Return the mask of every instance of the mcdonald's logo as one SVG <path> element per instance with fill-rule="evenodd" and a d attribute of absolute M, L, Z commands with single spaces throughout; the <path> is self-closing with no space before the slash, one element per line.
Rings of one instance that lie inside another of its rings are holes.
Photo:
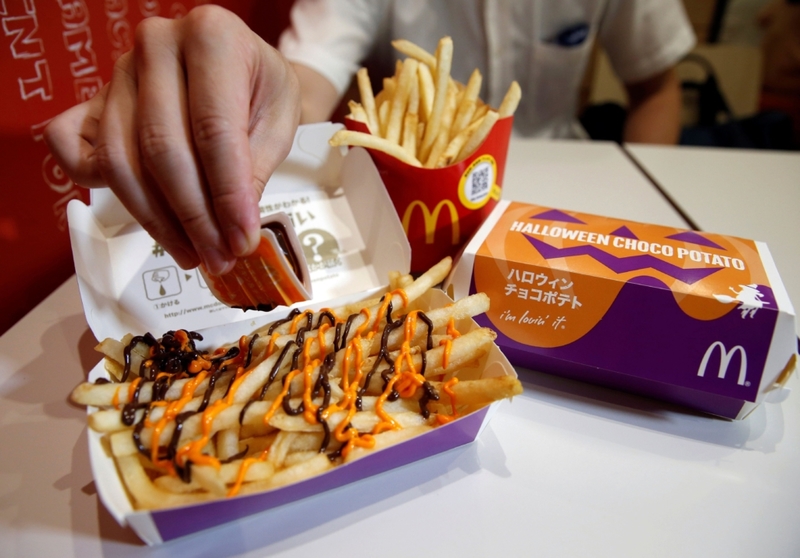
<path fill-rule="evenodd" d="M 420 200 L 416 200 L 409 204 L 405 211 L 402 221 L 403 228 L 407 236 L 409 233 L 409 227 L 412 215 L 416 206 L 421 209 L 424 222 L 425 232 L 425 240 L 426 244 L 433 244 L 437 224 L 439 216 L 443 208 L 447 207 L 449 211 L 451 223 L 451 243 L 456 246 L 459 242 L 460 231 L 459 226 L 459 216 L 454 203 L 448 199 L 444 199 L 439 201 L 432 212 L 428 208 L 426 204 Z"/>
<path fill-rule="evenodd" d="M 728 352 L 721 341 L 716 341 L 708 347 L 700 364 L 698 369 L 697 376 L 704 377 L 709 360 L 716 350 L 719 349 L 720 359 L 718 378 L 723 379 L 725 378 L 729 365 L 735 353 L 740 353 L 739 375 L 737 381 L 738 385 L 745 385 L 746 381 L 747 358 L 744 348 L 740 345 L 736 345 Z"/>

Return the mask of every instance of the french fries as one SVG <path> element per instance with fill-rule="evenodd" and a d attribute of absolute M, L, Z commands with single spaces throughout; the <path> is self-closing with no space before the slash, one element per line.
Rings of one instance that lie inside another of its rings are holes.
<path fill-rule="evenodd" d="M 378 299 L 364 301 L 356 307 L 297 312 L 213 352 L 198 350 L 199 335 L 183 330 L 169 332 L 159 339 L 149 336 L 126 336 L 122 341 L 106 340 L 99 344 L 114 378 L 113 382 L 79 384 L 70 396 L 75 403 L 98 408 L 89 414 L 89 427 L 105 437 L 121 478 L 136 509 L 157 509 L 191 504 L 276 488 L 321 474 L 335 467 L 426 432 L 501 399 L 521 393 L 521 385 L 515 377 L 482 378 L 482 368 L 497 334 L 486 328 L 472 328 L 462 334 L 456 329 L 467 319 L 488 310 L 488 297 L 479 293 L 441 307 L 430 307 L 431 289 L 446 277 L 452 264 L 449 257 L 415 279 L 398 273 L 390 274 L 390 290 Z"/>
<path fill-rule="evenodd" d="M 487 106 L 479 97 L 482 80 L 481 74 L 476 68 L 466 85 L 454 81 L 450 74 L 453 56 L 453 43 L 451 37 L 444 37 L 439 42 L 436 53 L 432 54 L 407 40 L 392 41 L 394 48 L 408 57 L 403 61 L 398 61 L 394 77 L 383 79 L 383 89 L 375 96 L 366 67 L 357 72 L 357 81 L 361 102 L 349 101 L 349 118 L 366 124 L 369 133 L 340 130 L 330 139 L 332 146 L 360 146 L 381 151 L 411 166 L 429 168 L 440 168 L 454 164 L 467 158 L 483 143 L 497 120 L 513 115 L 521 99 L 521 89 L 516 81 L 512 82 L 500 106 L 495 110 Z"/>

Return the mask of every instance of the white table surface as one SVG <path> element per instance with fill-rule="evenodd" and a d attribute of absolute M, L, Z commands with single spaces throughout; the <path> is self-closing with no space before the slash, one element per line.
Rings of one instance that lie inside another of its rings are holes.
<path fill-rule="evenodd" d="M 632 163 L 616 143 L 608 142 L 525 140 L 515 139 L 510 146 L 503 190 L 503 198 L 588 213 L 684 228 L 688 225 L 654 188 L 652 184 Z"/>
<path fill-rule="evenodd" d="M 702 230 L 767 242 L 796 311 L 800 306 L 800 153 L 710 148 L 681 148 L 637 145 L 626 145 L 627 149 L 671 198 L 692 220 Z"/>
<path fill-rule="evenodd" d="M 83 317 L 76 281 L 73 277 L 0 339 L 0 556 L 443 556 L 800 556 L 800 536 L 795 525 L 800 496 L 800 397 L 791 397 L 781 404 L 765 403 L 745 421 L 731 422 L 696 415 L 633 396 L 521 370 L 525 393 L 501 405 L 477 442 L 373 478 L 158 547 L 144 547 L 131 531 L 117 526 L 95 495 L 88 460 L 84 410 L 67 403 L 66 396 L 98 359 L 92 350 L 95 342 Z M 640 220 L 668 222 L 671 211 L 655 189 L 623 166 L 616 147 L 602 143 L 596 147 L 514 141 L 511 154 L 512 167 L 522 158 L 530 171 L 531 199 L 541 192 L 551 192 L 546 205 L 604 213 L 605 207 L 586 207 L 594 184 L 581 179 L 570 158 L 564 159 L 564 181 L 554 158 L 560 152 L 597 152 L 598 166 L 580 162 L 589 179 L 618 171 L 629 177 L 646 211 L 633 207 L 618 215 Z M 547 151 L 546 161 L 534 162 Z"/>

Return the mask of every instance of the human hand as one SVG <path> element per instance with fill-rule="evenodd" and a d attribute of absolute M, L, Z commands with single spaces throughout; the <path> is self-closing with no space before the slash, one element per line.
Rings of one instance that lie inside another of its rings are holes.
<path fill-rule="evenodd" d="M 202 263 L 210 274 L 221 274 L 231 270 L 236 258 L 254 252 L 259 240 L 259 200 L 267 179 L 290 151 L 300 114 L 299 85 L 289 62 L 248 28 L 236 15 L 217 6 L 204 4 L 180 19 L 149 18 L 138 25 L 134 49 L 118 58 L 111 80 L 95 97 L 62 113 L 49 124 L 44 136 L 56 160 L 72 180 L 85 187 L 109 186 L 146 231 L 174 257 L 179 266 L 188 269 Z"/>

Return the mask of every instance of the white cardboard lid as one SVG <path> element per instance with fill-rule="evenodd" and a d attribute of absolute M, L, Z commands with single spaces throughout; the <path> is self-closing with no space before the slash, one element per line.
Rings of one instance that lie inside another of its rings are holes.
<path fill-rule="evenodd" d="M 366 296 L 383 288 L 392 269 L 407 273 L 410 265 L 410 249 L 401 224 L 369 154 L 361 148 L 345 149 L 329 147 L 328 140 L 342 125 L 325 123 L 299 127 L 290 154 L 267 183 L 260 205 L 262 215 L 282 210 L 290 215 L 309 263 L 315 299 L 295 306 L 301 308 L 351 298 L 356 291 Z M 87 321 L 96 338 L 120 338 L 130 332 L 151 332 L 157 336 L 169 330 L 189 327 L 198 331 L 239 322 L 247 329 L 285 313 L 285 306 L 271 312 L 244 312 L 226 307 L 213 296 L 198 270 L 182 270 L 133 218 L 109 189 L 93 189 L 89 206 L 75 199 L 68 205 L 68 219 L 76 272 Z"/>

